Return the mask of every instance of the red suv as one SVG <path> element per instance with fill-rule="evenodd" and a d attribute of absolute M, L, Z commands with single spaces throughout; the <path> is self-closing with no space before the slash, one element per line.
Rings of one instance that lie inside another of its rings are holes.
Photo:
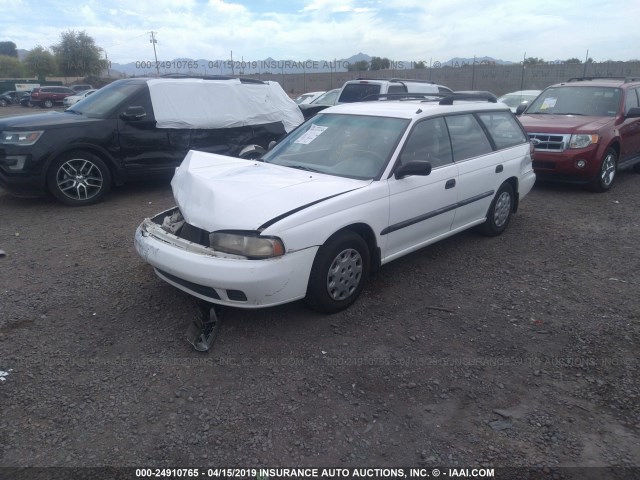
<path fill-rule="evenodd" d="M 49 86 L 45 87 L 33 88 L 31 95 L 32 104 L 39 105 L 43 108 L 51 108 L 56 103 L 62 104 L 63 99 L 76 93 L 75 91 L 69 88 L 60 86 Z"/>
<path fill-rule="evenodd" d="M 519 118 L 535 147 L 534 171 L 539 180 L 552 180 L 588 184 L 596 191 L 603 192 L 611 188 L 617 170 L 633 166 L 635 170 L 640 172 L 640 78 L 575 78 L 565 82 L 548 87 L 528 106 L 519 106 L 517 113 L 523 113 Z"/>

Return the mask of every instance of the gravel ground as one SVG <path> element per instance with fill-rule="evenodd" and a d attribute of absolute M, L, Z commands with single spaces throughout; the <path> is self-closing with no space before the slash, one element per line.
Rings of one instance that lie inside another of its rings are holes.
<path fill-rule="evenodd" d="M 147 467 L 236 466 L 398 467 L 415 466 L 483 467 L 518 466 L 554 468 L 573 466 L 640 466 L 640 385 L 638 375 L 640 257 L 637 244 L 640 233 L 640 175 L 621 172 L 612 191 L 599 195 L 569 186 L 536 185 L 503 235 L 492 239 L 468 231 L 389 264 L 371 280 L 360 299 L 346 311 L 328 317 L 308 310 L 300 303 L 254 311 L 227 308 L 219 337 L 210 353 L 198 353 L 185 341 L 185 332 L 198 311 L 194 299 L 159 280 L 133 250 L 133 232 L 143 218 L 174 205 L 168 183 L 137 183 L 114 189 L 102 204 L 81 208 L 67 208 L 48 198 L 19 200 L 0 190 L 0 265 L 0 466 L 143 466 Z"/>

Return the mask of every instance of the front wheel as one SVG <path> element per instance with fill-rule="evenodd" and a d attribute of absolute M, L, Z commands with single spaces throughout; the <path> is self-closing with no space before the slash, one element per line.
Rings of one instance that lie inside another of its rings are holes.
<path fill-rule="evenodd" d="M 617 153 L 613 148 L 609 148 L 605 153 L 601 165 L 599 174 L 593 181 L 591 185 L 592 189 L 597 192 L 604 192 L 610 189 L 614 180 L 617 168 Z"/>
<path fill-rule="evenodd" d="M 7 100 L 3 98 L 4 99 L 0 99 L 0 107 L 6 107 L 8 104 Z"/>
<path fill-rule="evenodd" d="M 370 254 L 368 246 L 361 236 L 353 232 L 344 232 L 333 236 L 319 249 L 311 270 L 305 301 L 313 309 L 325 313 L 335 313 L 347 308 L 355 301 L 362 291 L 370 269 Z"/>
<path fill-rule="evenodd" d="M 111 187 L 111 173 L 106 164 L 96 155 L 84 151 L 68 152 L 56 159 L 48 170 L 47 179 L 48 187 L 52 194 L 61 202 L 71 206 L 80 206 L 92 204 L 101 201 Z"/>
<path fill-rule="evenodd" d="M 508 183 L 504 183 L 497 192 L 491 204 L 487 213 L 487 217 L 485 222 L 481 227 L 482 233 L 489 236 L 496 236 L 501 234 L 507 227 L 510 220 L 514 204 L 514 194 L 513 187 Z"/>
<path fill-rule="evenodd" d="M 53 101 L 49 99 L 47 99 L 43 101 L 41 105 L 45 108 L 52 108 L 53 106 Z"/>

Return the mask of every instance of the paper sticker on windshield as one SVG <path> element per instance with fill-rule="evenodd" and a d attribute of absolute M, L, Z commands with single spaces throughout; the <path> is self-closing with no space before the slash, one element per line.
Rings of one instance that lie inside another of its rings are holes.
<path fill-rule="evenodd" d="M 297 139 L 294 143 L 299 144 L 308 144 L 310 143 L 327 129 L 329 127 L 316 125 L 312 125 L 306 132 Z"/>
<path fill-rule="evenodd" d="M 557 98 L 555 98 L 549 97 L 544 99 L 543 103 L 540 108 L 540 110 L 543 110 L 556 107 L 555 106 L 557 101 Z"/>

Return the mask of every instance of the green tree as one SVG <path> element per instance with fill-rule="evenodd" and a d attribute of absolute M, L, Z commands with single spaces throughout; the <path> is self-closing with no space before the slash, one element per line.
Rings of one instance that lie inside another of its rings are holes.
<path fill-rule="evenodd" d="M 382 70 L 389 69 L 390 65 L 390 61 L 388 58 L 372 57 L 370 66 L 370 70 Z"/>
<path fill-rule="evenodd" d="M 581 64 L 582 62 L 580 59 L 576 58 L 570 58 L 564 61 L 566 62 L 564 63 L 569 64 Z"/>
<path fill-rule="evenodd" d="M 535 57 L 528 57 L 524 62 L 525 65 L 531 65 L 542 64 L 546 63 L 544 59 Z"/>
<path fill-rule="evenodd" d="M 94 39 L 88 35 L 85 31 L 79 32 L 69 30 L 61 34 L 59 43 L 51 47 L 54 53 L 58 67 L 63 75 L 68 76 L 85 76 L 89 74 L 94 74 L 98 75 L 106 68 L 107 64 L 106 60 L 101 59 L 102 49 L 96 45 Z"/>
<path fill-rule="evenodd" d="M 0 55 L 0 77 L 14 78 L 18 78 L 24 76 L 23 65 L 18 59 L 11 56 L 5 55 Z"/>
<path fill-rule="evenodd" d="M 15 43 L 10 41 L 4 41 L 0 42 L 0 55 L 4 55 L 17 58 L 17 48 Z"/>
<path fill-rule="evenodd" d="M 369 68 L 369 64 L 370 63 L 365 60 L 361 60 L 348 65 L 348 71 L 367 71 Z"/>
<path fill-rule="evenodd" d="M 417 61 L 419 62 L 415 62 L 413 66 L 414 69 L 426 69 L 426 65 L 424 61 Z"/>
<path fill-rule="evenodd" d="M 57 68 L 56 62 L 54 56 L 49 51 L 45 50 L 42 46 L 38 45 L 28 53 L 23 62 L 27 73 L 37 76 L 38 78 L 42 78 L 48 75 L 52 75 L 56 72 Z"/>

